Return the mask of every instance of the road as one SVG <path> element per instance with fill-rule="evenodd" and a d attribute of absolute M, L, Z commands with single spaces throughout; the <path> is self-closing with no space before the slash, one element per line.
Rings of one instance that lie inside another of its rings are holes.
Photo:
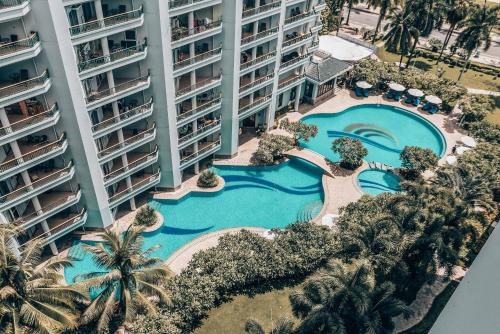
<path fill-rule="evenodd" d="M 353 9 L 351 12 L 350 20 L 349 24 L 352 26 L 361 27 L 371 28 L 375 28 L 378 20 L 378 15 L 375 13 Z M 494 63 L 500 64 L 500 36 L 495 34 L 493 37 L 494 41 L 492 45 L 489 50 L 485 51 L 480 49 L 480 54 L 486 58 L 490 58 L 496 62 Z M 444 41 L 447 31 L 444 29 L 440 31 L 436 29 L 431 32 L 431 37 L 435 37 L 443 41 Z M 455 41 L 457 34 L 453 34 L 450 45 Z M 348 16 L 347 15 L 347 8 L 344 12 L 344 17 Z M 382 24 L 382 29 L 387 22 L 385 20 Z M 484 62 L 491 63 L 486 61 Z"/>

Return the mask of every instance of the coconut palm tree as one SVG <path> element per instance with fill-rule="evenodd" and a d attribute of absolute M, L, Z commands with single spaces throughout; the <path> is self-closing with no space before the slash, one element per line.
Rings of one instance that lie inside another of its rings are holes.
<path fill-rule="evenodd" d="M 393 9 L 388 17 L 389 23 L 384 26 L 384 31 L 387 31 L 383 39 L 385 42 L 387 49 L 392 52 L 400 52 L 401 55 L 399 63 L 400 68 L 402 64 L 403 58 L 410 50 L 413 41 L 418 38 L 419 33 L 418 29 L 414 27 L 413 22 L 414 17 L 409 10 L 409 7 L 402 8 Z"/>
<path fill-rule="evenodd" d="M 16 246 L 11 233 L 0 233 L 0 334 L 34 333 L 47 334 L 60 333 L 65 330 L 76 328 L 78 321 L 78 313 L 76 309 L 78 304 L 85 301 L 85 294 L 73 286 L 66 286 L 59 284 L 65 279 L 61 273 L 64 268 L 71 266 L 70 259 L 55 256 L 41 266 L 41 255 L 43 247 L 40 241 L 34 240 L 27 243 L 20 254 L 14 250 Z"/>
<path fill-rule="evenodd" d="M 130 322 L 140 308 L 149 313 L 156 313 L 155 301 L 165 304 L 170 304 L 170 297 L 163 287 L 166 281 L 172 274 L 159 258 L 150 257 L 151 253 L 156 250 L 158 246 L 151 247 L 145 251 L 141 250 L 143 238 L 141 234 L 143 230 L 142 228 L 129 227 L 122 235 L 112 231 L 106 231 L 100 234 L 103 241 L 94 246 L 88 245 L 84 246 L 86 250 L 90 252 L 94 261 L 102 270 L 81 275 L 76 278 L 77 284 L 97 294 L 82 315 L 82 323 L 87 324 L 95 321 L 97 330 L 102 331 L 107 329 L 111 319 L 118 315 L 122 316 L 125 322 Z"/>
<path fill-rule="evenodd" d="M 375 43 L 376 37 L 379 30 L 382 22 L 385 18 L 388 12 L 392 9 L 401 4 L 402 0 L 369 0 L 369 5 L 374 7 L 375 8 L 380 8 L 379 11 L 379 15 L 373 38 L 372 43 Z"/>
<path fill-rule="evenodd" d="M 360 0 L 349 0 L 348 3 L 348 13 L 346 21 L 346 25 L 349 25 L 350 16 L 353 5 L 356 5 L 360 3 Z"/>
<path fill-rule="evenodd" d="M 408 308 L 400 301 L 393 296 L 394 286 L 390 283 L 376 284 L 373 269 L 367 261 L 361 260 L 349 266 L 337 261 L 330 262 L 325 270 L 316 275 L 305 284 L 303 291 L 293 293 L 290 297 L 293 313 L 302 320 L 297 329 L 297 333 L 364 333 L 368 332 L 383 333 L 390 331 L 393 327 L 392 318 L 403 313 L 408 316 Z"/>
<path fill-rule="evenodd" d="M 290 334 L 294 333 L 294 324 L 292 320 L 286 317 L 283 317 L 278 319 L 275 326 L 268 334 Z M 254 319 L 249 319 L 245 324 L 245 332 L 251 334 L 264 334 L 266 333 L 262 326 L 258 321 Z"/>
<path fill-rule="evenodd" d="M 457 26 L 461 22 L 466 18 L 468 13 L 471 8 L 472 4 L 470 0 L 444 0 L 444 12 L 445 20 L 449 25 L 449 27 L 438 58 L 435 64 L 438 64 Z"/>
<path fill-rule="evenodd" d="M 459 34 L 455 43 L 456 47 L 463 48 L 467 53 L 466 60 L 457 81 L 459 82 L 470 61 L 473 51 L 480 47 L 484 44 L 483 50 L 488 50 L 491 45 L 491 32 L 494 27 L 498 26 L 498 13 L 500 10 L 500 6 L 489 7 L 486 3 L 481 7 L 478 7 L 471 13 L 469 17 L 461 22 L 458 27 L 463 29 Z"/>

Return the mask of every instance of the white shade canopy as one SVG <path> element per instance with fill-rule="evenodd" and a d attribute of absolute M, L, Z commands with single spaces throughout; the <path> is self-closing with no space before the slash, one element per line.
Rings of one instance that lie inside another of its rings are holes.
<path fill-rule="evenodd" d="M 447 164 L 451 165 L 455 165 L 457 162 L 457 157 L 452 155 L 448 156 L 447 155 L 446 160 Z"/>
<path fill-rule="evenodd" d="M 461 155 L 467 151 L 472 149 L 471 148 L 463 146 L 461 146 L 456 149 L 456 153 L 459 155 Z"/>
<path fill-rule="evenodd" d="M 388 85 L 390 89 L 394 91 L 401 92 L 405 91 L 406 88 L 403 85 L 392 82 L 390 83 L 388 84 L 390 85 Z"/>
<path fill-rule="evenodd" d="M 275 234 L 270 230 L 266 230 L 264 231 L 263 231 L 262 235 L 265 239 L 269 240 L 273 240 L 275 238 Z"/>
<path fill-rule="evenodd" d="M 475 139 L 469 136 L 462 136 L 460 140 L 463 144 L 469 147 L 471 147 L 473 148 L 477 146 L 477 143 Z"/>
<path fill-rule="evenodd" d="M 427 95 L 425 98 L 427 102 L 437 105 L 441 104 L 442 102 L 442 101 L 439 97 L 432 95 Z"/>
<path fill-rule="evenodd" d="M 418 97 L 422 97 L 424 96 L 424 92 L 418 89 L 415 89 L 413 88 L 408 90 L 408 94 L 412 95 L 410 96 Z"/>
<path fill-rule="evenodd" d="M 372 85 L 365 81 L 359 81 L 356 83 L 357 87 L 364 89 L 367 89 L 372 88 Z"/>

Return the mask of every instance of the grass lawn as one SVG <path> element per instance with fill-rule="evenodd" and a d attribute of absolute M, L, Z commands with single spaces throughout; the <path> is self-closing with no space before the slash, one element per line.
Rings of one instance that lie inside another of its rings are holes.
<path fill-rule="evenodd" d="M 500 79 L 496 80 L 494 76 L 484 74 L 476 71 L 468 70 L 463 76 L 460 83 L 466 87 L 471 88 L 481 89 L 495 91 L 500 91 Z M 426 71 L 437 73 L 440 66 L 444 71 L 443 77 L 455 81 L 457 80 L 461 69 L 458 67 L 450 67 L 449 65 L 442 63 L 436 66 L 434 61 L 420 57 L 417 57 L 412 63 L 416 67 Z M 382 60 L 386 62 L 399 62 L 400 56 L 397 54 L 386 51 L 383 45 L 378 47 L 377 56 Z M 403 61 L 404 62 L 408 59 L 405 57 Z"/>
<path fill-rule="evenodd" d="M 487 116 L 487 119 L 491 122 L 495 124 L 500 125 L 500 108 L 496 108 L 494 113 L 491 114 Z"/>
<path fill-rule="evenodd" d="M 459 282 L 455 281 L 451 281 L 445 289 L 435 299 L 431 307 L 425 317 L 418 324 L 406 331 L 401 334 L 424 334 L 428 333 L 431 328 L 448 301 L 457 287 Z"/>
<path fill-rule="evenodd" d="M 209 317 L 204 321 L 202 326 L 193 332 L 196 334 L 206 334 L 221 333 L 244 334 L 244 324 L 250 317 L 258 320 L 267 332 L 271 329 L 273 323 L 278 318 L 284 316 L 292 316 L 290 303 L 288 297 L 294 288 L 286 288 L 281 290 L 276 290 L 266 293 L 257 295 L 253 298 L 241 295 L 234 298 L 234 300 L 219 307 L 209 312 Z"/>

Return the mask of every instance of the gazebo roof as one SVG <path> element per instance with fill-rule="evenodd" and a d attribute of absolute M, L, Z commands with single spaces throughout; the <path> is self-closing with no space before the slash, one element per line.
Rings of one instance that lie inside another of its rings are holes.
<path fill-rule="evenodd" d="M 306 74 L 307 78 L 319 84 L 321 84 L 334 78 L 339 75 L 344 73 L 349 70 L 354 66 L 352 65 L 340 60 L 330 56 L 326 56 L 322 52 L 319 56 L 315 55 L 310 63 L 306 68 Z"/>

